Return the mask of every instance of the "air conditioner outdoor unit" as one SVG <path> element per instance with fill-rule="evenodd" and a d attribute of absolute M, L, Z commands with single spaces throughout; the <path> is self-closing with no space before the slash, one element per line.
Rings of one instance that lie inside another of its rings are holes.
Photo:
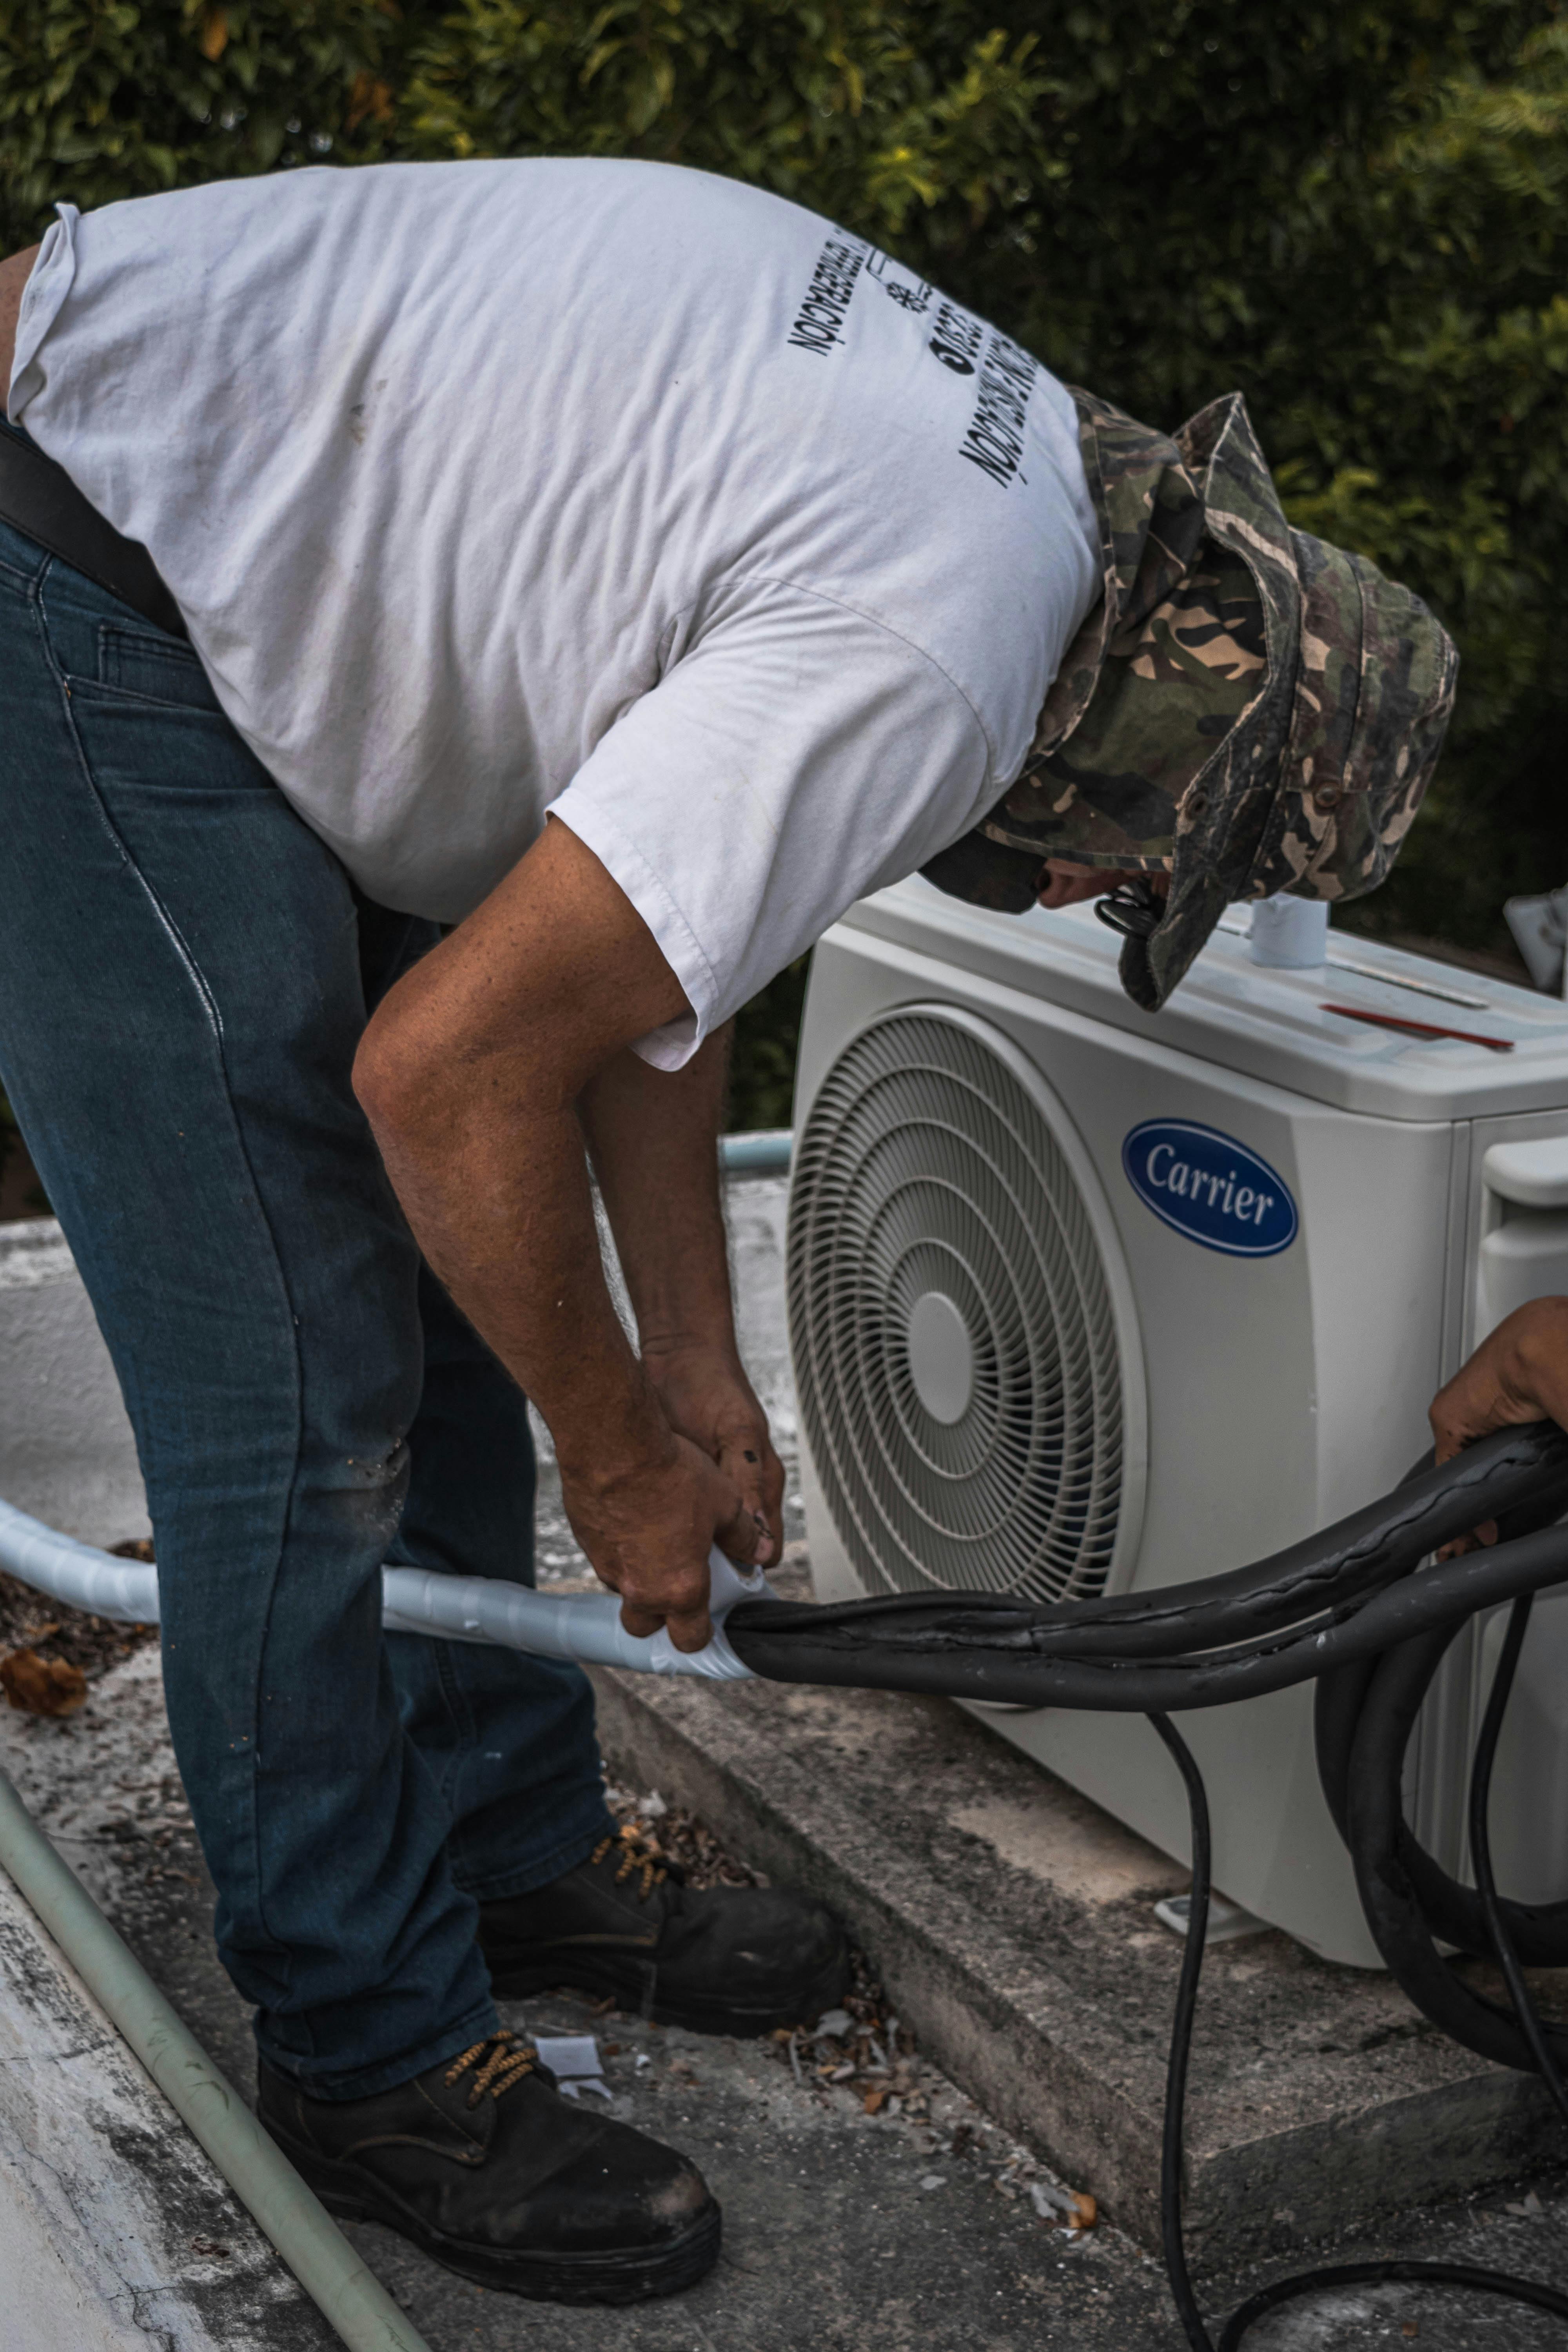
<path fill-rule="evenodd" d="M 1143 1015 L 1120 990 L 1117 940 L 1087 908 L 1015 918 L 963 906 L 915 879 L 856 906 L 816 950 L 799 1058 L 787 1271 L 809 1544 L 818 1599 L 931 1588 L 988 1588 L 1047 1598 L 1166 1585 L 1227 1570 L 1277 1550 L 1389 1489 L 1427 1444 L 1426 1403 L 1480 1337 L 1526 1297 L 1568 1290 L 1568 1006 L 1514 987 L 1331 931 L 1326 968 L 1273 971 L 1254 963 L 1236 909 L 1160 1016 Z M 1314 1769 L 1310 1687 L 1182 1718 L 1208 1780 L 1218 1888 L 1327 1958 L 1378 1965 Z M 1568 1592 L 1537 1607 L 1493 1786 L 1500 1883 L 1527 1901 L 1568 1894 Z M 988 1708 L 993 1727 L 1173 1855 L 1185 1854 L 1185 1804 L 1168 1759 L 1142 1717 Z M 1412 1744 L 1411 1819 L 1439 1857 L 1461 1869 L 1468 1736 L 1496 1639 L 1486 1627 L 1458 1643 Z M 1506 1044 L 1407 1034 L 1344 1018 L 1337 1004 Z"/>

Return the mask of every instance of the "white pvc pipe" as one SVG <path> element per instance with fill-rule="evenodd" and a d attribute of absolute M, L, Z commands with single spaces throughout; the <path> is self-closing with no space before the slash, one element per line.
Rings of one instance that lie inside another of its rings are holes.
<path fill-rule="evenodd" d="M 773 1597 L 762 1571 L 741 1572 L 715 1549 L 710 1559 L 713 1638 L 700 1653 L 679 1653 L 663 1630 L 647 1640 L 632 1637 L 620 1624 L 620 1601 L 613 1593 L 554 1594 L 497 1580 L 453 1577 L 399 1566 L 384 1568 L 384 1622 L 387 1629 L 506 1647 L 542 1655 L 660 1674 L 721 1679 L 751 1678 L 723 1634 L 723 1618 L 739 1599 Z M 0 1500 L 0 1568 L 52 1599 L 110 1621 L 153 1623 L 160 1618 L 157 1570 L 150 1564 L 124 1560 L 60 1534 Z"/>

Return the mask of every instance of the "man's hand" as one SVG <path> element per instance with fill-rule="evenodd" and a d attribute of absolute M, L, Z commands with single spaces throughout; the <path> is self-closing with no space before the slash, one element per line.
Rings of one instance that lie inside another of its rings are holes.
<path fill-rule="evenodd" d="M 563 1498 L 574 1530 L 601 1580 L 622 1596 L 622 1623 L 633 1636 L 648 1637 L 666 1625 L 678 1650 L 700 1650 L 710 1639 L 709 1551 L 714 1542 L 736 1563 L 749 1566 L 758 1556 L 764 1531 L 723 1468 L 689 1440 L 671 1433 L 669 1455 L 660 1466 L 631 1465 L 598 1480 L 563 1476 Z"/>
<path fill-rule="evenodd" d="M 1438 1394 L 1428 1410 L 1438 1465 L 1447 1462 L 1478 1439 L 1499 1428 L 1549 1419 L 1568 1429 L 1568 1297 L 1551 1297 L 1530 1302 L 1506 1318 Z M 1444 1557 L 1496 1541 L 1497 1523 L 1489 1521 L 1475 1531 L 1475 1537 L 1448 1547 Z"/>
<path fill-rule="evenodd" d="M 777 1559 L 782 1549 L 784 1473 L 773 1446 L 765 1415 L 737 1358 L 729 1350 L 688 1346 L 665 1348 L 645 1347 L 644 1364 L 671 1429 L 715 1463 L 739 1494 L 747 1528 L 748 1549 L 737 1550 L 721 1536 L 721 1546 L 732 1559 L 766 1566 Z"/>
<path fill-rule="evenodd" d="M 721 1031 L 678 1074 L 659 1073 L 626 1052 L 607 1062 L 581 1097 L 581 1114 L 641 1338 L 642 1369 L 668 1431 L 714 1465 L 735 1515 L 715 1536 L 721 1549 L 739 1564 L 769 1564 L 782 1547 L 783 1472 L 769 1439 L 765 1416 L 742 1369 L 735 1340 L 719 1178 L 717 1138 L 723 1104 L 729 1035 Z"/>

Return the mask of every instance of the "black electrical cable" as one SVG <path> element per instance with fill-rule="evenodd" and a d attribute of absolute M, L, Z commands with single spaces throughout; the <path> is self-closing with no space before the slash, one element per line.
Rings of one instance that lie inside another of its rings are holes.
<path fill-rule="evenodd" d="M 1264 1695 L 1373 1656 L 1568 1575 L 1568 1530 L 1545 1524 L 1568 1506 L 1568 1437 L 1549 1423 L 1498 1433 L 1440 1469 L 1425 1469 L 1394 1494 L 1265 1561 L 1219 1577 L 1143 1593 L 1037 1605 L 989 1592 L 900 1594 L 823 1607 L 767 1602 L 742 1603 L 726 1621 L 730 1639 L 747 1665 L 768 1678 L 845 1686 L 901 1688 L 994 1702 L 1144 1713 L 1180 1711 Z M 1490 1517 L 1505 1523 L 1513 1539 L 1415 1573 L 1424 1559 Z"/>
<path fill-rule="evenodd" d="M 1469 1794 L 1469 1826 L 1473 1863 L 1490 1939 L 1505 1980 L 1514 2013 L 1523 2030 L 1538 2071 L 1546 2082 L 1561 2115 L 1568 2122 L 1568 2088 L 1548 2036 L 1530 1998 L 1516 1949 L 1506 1925 L 1493 1879 L 1489 1827 L 1490 1777 L 1503 1717 L 1533 1605 L 1533 1595 L 1526 1595 L 1514 1602 L 1477 1747 Z"/>
<path fill-rule="evenodd" d="M 1184 1783 L 1191 1829 L 1192 1871 L 1186 1937 L 1180 1971 L 1168 2060 L 1163 2129 L 1160 2193 L 1162 2239 L 1171 2292 L 1193 2352 L 1215 2352 L 1202 2317 L 1186 2260 L 1182 2200 L 1186 2084 L 1211 1899 L 1211 1838 L 1205 1786 L 1194 1758 L 1166 1716 L 1152 1714 L 1148 1719 L 1175 1762 Z"/>
<path fill-rule="evenodd" d="M 1568 2035 L 1546 2027 L 1532 2006 L 1522 1967 L 1568 1965 L 1568 1901 L 1532 1906 L 1500 1898 L 1492 1874 L 1487 1821 L 1493 1759 L 1535 1592 L 1568 1580 L 1568 1527 L 1552 1524 L 1568 1506 L 1568 1436 L 1542 1423 L 1496 1433 L 1438 1469 L 1421 1464 L 1394 1494 L 1269 1559 L 1222 1576 L 1153 1592 L 1036 1606 L 985 1592 L 903 1595 L 826 1607 L 743 1602 L 730 1613 L 725 1631 L 742 1661 L 766 1678 L 1145 1714 L 1181 1771 L 1189 1807 L 1194 1874 L 1168 2065 L 1161 2170 L 1162 2233 L 1172 2291 L 1191 2352 L 1236 2352 L 1254 2322 L 1286 2302 L 1339 2286 L 1395 2283 L 1461 2288 L 1521 2302 L 1568 2321 L 1568 2297 L 1548 2284 L 1468 2265 L 1389 2261 L 1318 2268 L 1270 2283 L 1230 2316 L 1216 2347 L 1203 2320 L 1185 2258 L 1181 2204 L 1185 2091 L 1211 1893 L 1209 1815 L 1201 1772 L 1168 1716 L 1315 1680 L 1314 1730 L 1325 1799 L 1354 1864 L 1362 1903 L 1382 1957 L 1414 2003 L 1462 2043 L 1500 2063 L 1541 2074 L 1568 2123 Z M 1403 1814 L 1404 1759 L 1421 1703 L 1456 1634 L 1479 1611 L 1513 1603 L 1470 1773 L 1469 1822 L 1476 1888 L 1462 1886 L 1420 1847 Z M 1505 2010 L 1464 1982 L 1443 1948 L 1497 1959 L 1512 2005 Z M 1499 1521 L 1500 1542 L 1424 1568 L 1421 1561 L 1491 1517 Z"/>
<path fill-rule="evenodd" d="M 1193 1873 L 1186 1947 L 1184 1953 L 1170 2045 L 1161 2165 L 1162 2235 L 1168 2278 L 1191 2352 L 1238 2352 L 1249 2329 L 1268 2312 L 1304 2296 L 1357 2285 L 1398 2284 L 1464 2289 L 1531 2305 L 1568 2321 L 1568 2297 L 1548 2284 L 1471 2265 L 1390 2259 L 1347 2265 L 1320 2266 L 1273 2281 L 1248 2299 L 1225 2322 L 1216 2345 L 1203 2319 L 1187 2270 L 1183 2235 L 1181 2193 L 1184 2150 L 1184 2095 L 1210 1896 L 1210 1841 L 1205 1792 L 1196 1760 L 1168 1719 L 1152 1715 L 1149 1719 L 1177 1762 L 1185 1785 L 1191 1822 Z M 1485 1809 L 1497 1737 L 1519 1653 L 1516 1642 L 1500 1661 L 1487 1716 L 1492 1727 L 1490 1744 L 1478 1743 L 1471 1786 L 1471 1816 Z M 1534 2021 L 1535 2011 L 1516 1967 L 1512 1979 L 1521 2021 Z M 1567 2120 L 1568 2105 L 1553 2067 L 1547 2079 Z M 1478 1864 L 1491 1894 L 1489 1863 Z"/>
<path fill-rule="evenodd" d="M 1053 1610 L 1016 1611 L 1028 1624 L 997 1626 L 998 1611 L 976 1608 L 967 1618 L 948 1612 L 934 1627 L 930 1600 L 847 1604 L 887 1612 L 882 1623 L 843 1624 L 844 1604 L 821 1609 L 762 1601 L 739 1603 L 725 1622 L 730 1640 L 746 1664 L 770 1679 L 854 1687 L 892 1688 L 1030 1706 L 1149 1714 L 1212 1706 L 1272 1693 L 1456 1626 L 1477 1612 L 1568 1578 L 1568 1528 L 1553 1528 L 1398 1579 L 1359 1602 L 1324 1612 L 1314 1597 L 1307 1622 L 1285 1632 L 1225 1643 L 1205 1633 L 1204 1650 L 1155 1660 L 1057 1655 L 1058 1631 L 1071 1643 L 1078 1629 L 1055 1625 Z"/>

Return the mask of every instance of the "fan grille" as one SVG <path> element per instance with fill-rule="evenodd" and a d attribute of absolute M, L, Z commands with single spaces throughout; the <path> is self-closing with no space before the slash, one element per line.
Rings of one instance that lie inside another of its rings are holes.
<path fill-rule="evenodd" d="M 791 1193 L 788 1282 L 791 1338 L 805 1430 L 834 1523 L 868 1590 L 990 1589 L 1045 1601 L 1100 1592 L 1111 1569 L 1122 1496 L 1122 1389 L 1112 1297 L 1084 1197 L 1037 1104 L 1004 1060 L 970 1028 L 934 1013 L 889 1015 L 853 1041 L 828 1073 L 796 1145 Z"/>

